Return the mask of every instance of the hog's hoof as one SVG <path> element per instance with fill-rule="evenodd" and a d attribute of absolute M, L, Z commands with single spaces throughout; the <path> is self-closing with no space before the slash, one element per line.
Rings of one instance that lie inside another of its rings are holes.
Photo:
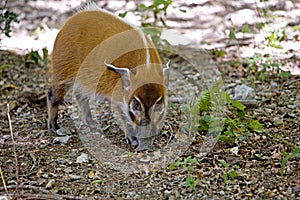
<path fill-rule="evenodd" d="M 126 143 L 135 147 L 138 146 L 138 140 L 137 139 L 132 137 L 132 138 L 127 137 L 126 139 Z"/>

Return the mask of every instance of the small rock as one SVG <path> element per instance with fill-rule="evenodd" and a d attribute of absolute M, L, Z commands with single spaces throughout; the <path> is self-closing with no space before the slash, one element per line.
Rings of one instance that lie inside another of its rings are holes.
<path fill-rule="evenodd" d="M 135 191 L 131 191 L 126 194 L 130 197 L 137 195 L 136 194 L 136 192 Z"/>
<path fill-rule="evenodd" d="M 271 88 L 274 89 L 278 87 L 278 86 L 277 82 L 276 82 L 272 80 L 270 84 Z"/>
<path fill-rule="evenodd" d="M 293 109 L 297 108 L 297 105 L 287 105 L 288 108 Z"/>
<path fill-rule="evenodd" d="M 98 179 L 100 179 L 100 175 L 101 175 L 99 171 L 96 171 L 93 177 L 93 180 Z"/>
<path fill-rule="evenodd" d="M 296 186 L 292 188 L 292 193 L 299 194 L 300 192 L 300 186 Z"/>
<path fill-rule="evenodd" d="M 220 195 L 224 195 L 225 193 L 222 189 L 219 193 Z"/>
<path fill-rule="evenodd" d="M 81 179 L 81 176 L 77 175 L 74 175 L 70 174 L 69 177 L 71 180 L 77 180 Z"/>
<path fill-rule="evenodd" d="M 69 173 L 73 172 L 71 168 L 72 167 L 68 167 L 64 169 L 65 174 L 66 173 Z"/>
<path fill-rule="evenodd" d="M 4 135 L 1 137 L 5 140 L 7 140 L 11 138 L 11 136 L 9 135 Z"/>
<path fill-rule="evenodd" d="M 83 162 L 87 163 L 89 160 L 89 155 L 84 153 L 81 154 L 81 155 L 77 157 L 76 162 L 77 163 L 85 163 Z"/>
<path fill-rule="evenodd" d="M 66 160 L 59 158 L 55 161 L 59 164 L 62 165 L 66 164 Z"/>
<path fill-rule="evenodd" d="M 49 177 L 49 174 L 43 174 L 40 176 L 46 179 L 50 178 Z"/>
<path fill-rule="evenodd" d="M 75 157 L 78 152 L 78 149 L 72 149 L 70 155 L 70 157 Z"/>
<path fill-rule="evenodd" d="M 57 136 L 60 136 L 71 135 L 71 133 L 69 129 L 61 128 L 56 131 Z"/>
<path fill-rule="evenodd" d="M 57 137 L 53 139 L 53 144 L 60 144 L 58 143 L 63 144 L 67 144 L 69 139 L 73 136 L 65 135 L 67 136 L 61 137 Z"/>
<path fill-rule="evenodd" d="M 46 185 L 45 188 L 49 189 L 53 187 L 55 182 L 55 179 L 51 179 Z"/>
<path fill-rule="evenodd" d="M 164 192 L 165 195 L 169 195 L 171 192 L 172 191 L 166 190 Z"/>
<path fill-rule="evenodd" d="M 274 117 L 273 122 L 275 126 L 279 126 L 283 124 L 283 119 L 279 117 Z"/>
<path fill-rule="evenodd" d="M 237 85 L 234 89 L 234 97 L 232 99 L 240 100 L 253 99 L 255 98 L 255 94 L 254 89 L 244 84 L 240 85 Z"/>

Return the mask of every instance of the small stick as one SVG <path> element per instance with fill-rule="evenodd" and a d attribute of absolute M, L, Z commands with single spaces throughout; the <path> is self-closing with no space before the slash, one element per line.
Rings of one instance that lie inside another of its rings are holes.
<path fill-rule="evenodd" d="M 8 194 L 8 192 L 4 178 L 1 166 L 0 167 L 0 173 L 3 185 L 6 193 Z"/>
<path fill-rule="evenodd" d="M 11 121 L 10 114 L 9 115 L 10 109 L 9 104 L 7 104 L 7 114 L 9 122 L 10 133 L 12 141 L 13 146 L 13 150 L 15 162 L 16 170 L 16 190 L 18 190 L 19 176 L 18 160 L 16 151 L 16 147 L 13 133 L 12 129 L 12 125 Z"/>

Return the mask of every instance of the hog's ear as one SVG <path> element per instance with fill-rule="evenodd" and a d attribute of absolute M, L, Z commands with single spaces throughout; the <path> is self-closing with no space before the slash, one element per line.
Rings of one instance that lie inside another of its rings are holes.
<path fill-rule="evenodd" d="M 107 68 L 108 69 L 117 73 L 121 76 L 122 84 L 124 90 L 128 92 L 130 89 L 130 70 L 127 68 L 119 68 L 114 66 L 110 64 L 104 63 Z"/>
<path fill-rule="evenodd" d="M 169 64 L 170 66 L 170 60 L 169 60 L 166 65 L 167 66 L 163 68 L 164 81 L 164 85 L 167 86 L 168 86 L 169 82 L 170 67 Z"/>

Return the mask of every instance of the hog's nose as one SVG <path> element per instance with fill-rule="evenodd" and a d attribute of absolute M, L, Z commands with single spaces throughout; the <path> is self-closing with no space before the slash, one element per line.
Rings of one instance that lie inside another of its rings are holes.
<path fill-rule="evenodd" d="M 138 144 L 139 142 L 137 149 L 137 151 L 148 150 L 152 150 L 153 146 L 154 137 L 151 137 L 147 138 L 138 138 Z"/>

